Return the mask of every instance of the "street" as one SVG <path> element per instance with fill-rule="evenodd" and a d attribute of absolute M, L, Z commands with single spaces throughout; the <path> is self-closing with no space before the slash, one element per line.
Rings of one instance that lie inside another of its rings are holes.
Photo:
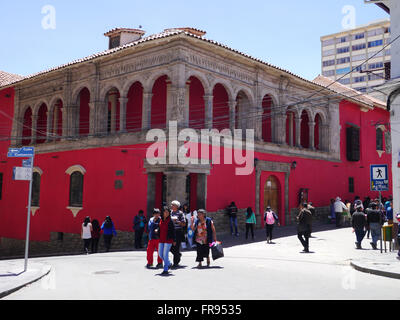
<path fill-rule="evenodd" d="M 393 300 L 400 299 L 399 284 L 398 280 L 358 272 L 350 266 L 350 259 L 382 255 L 379 251 L 372 251 L 368 239 L 363 240 L 363 250 L 355 250 L 355 237 L 350 228 L 315 232 L 310 240 L 310 254 L 301 253 L 302 248 L 296 236 L 283 237 L 275 239 L 273 244 L 266 244 L 262 230 L 257 233 L 256 241 L 246 241 L 242 234 L 243 245 L 228 246 L 224 249 L 225 257 L 212 263 L 210 268 L 197 269 L 195 259 L 196 255 L 195 251 L 184 251 L 180 269 L 172 270 L 170 276 L 160 276 L 162 270 L 146 270 L 146 251 L 116 252 L 89 255 L 36 258 L 30 261 L 50 264 L 53 268 L 48 276 L 4 298 L 8 300 L 39 299 L 66 300 L 96 299 L 119 300 L 132 299 L 136 300 L 161 299 L 169 300 L 176 299 L 178 291 L 180 300 L 217 299 L 230 300 L 234 299 L 253 300 L 283 299 L 288 300 L 329 300 L 333 299 L 356 300 Z"/>

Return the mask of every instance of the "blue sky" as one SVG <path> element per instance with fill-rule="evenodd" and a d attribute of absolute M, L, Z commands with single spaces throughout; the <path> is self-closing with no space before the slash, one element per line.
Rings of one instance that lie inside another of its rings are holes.
<path fill-rule="evenodd" d="M 311 80 L 320 73 L 320 36 L 341 31 L 343 18 L 342 9 L 345 5 L 355 6 L 356 25 L 388 17 L 386 13 L 375 5 L 366 5 L 363 0 L 288 0 L 284 1 L 268 0 L 249 0 L 245 1 L 231 0 L 153 0 L 149 1 L 125 0 L 44 0 L 18 0 L 16 1 L 1 1 L 0 8 L 1 15 L 0 24 L 0 70 L 23 75 L 35 73 L 107 49 L 108 42 L 103 33 L 115 27 L 137 27 L 141 24 L 147 35 L 159 32 L 167 28 L 189 26 L 207 31 L 206 38 L 217 41 Z M 42 28 L 42 20 L 46 15 L 41 12 L 44 5 L 53 5 L 56 11 L 56 29 L 46 30 Z"/>

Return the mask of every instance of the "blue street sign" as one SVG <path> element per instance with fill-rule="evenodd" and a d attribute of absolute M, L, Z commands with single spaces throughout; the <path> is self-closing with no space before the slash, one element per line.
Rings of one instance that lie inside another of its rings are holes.
<path fill-rule="evenodd" d="M 22 167 L 26 167 L 29 168 L 31 167 L 31 163 L 32 161 L 29 157 L 29 159 L 22 160 Z"/>
<path fill-rule="evenodd" d="M 33 157 L 34 155 L 34 147 L 25 147 L 21 148 L 9 148 L 9 150 L 7 156 L 10 157 Z"/>
<path fill-rule="evenodd" d="M 388 169 L 388 165 L 371 165 L 370 168 L 370 175 L 371 191 L 389 191 L 389 184 Z"/>

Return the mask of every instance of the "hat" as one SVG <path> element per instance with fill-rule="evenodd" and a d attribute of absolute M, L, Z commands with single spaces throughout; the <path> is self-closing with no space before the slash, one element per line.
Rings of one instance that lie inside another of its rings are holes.
<path fill-rule="evenodd" d="M 180 202 L 176 200 L 175 200 L 171 202 L 171 205 L 177 206 L 179 209 L 180 205 Z"/>
<path fill-rule="evenodd" d="M 154 208 L 153 213 L 154 214 L 160 214 L 161 213 L 160 209 L 156 208 Z"/>
<path fill-rule="evenodd" d="M 341 199 L 342 198 L 338 197 L 337 196 L 336 201 L 341 201 Z"/>

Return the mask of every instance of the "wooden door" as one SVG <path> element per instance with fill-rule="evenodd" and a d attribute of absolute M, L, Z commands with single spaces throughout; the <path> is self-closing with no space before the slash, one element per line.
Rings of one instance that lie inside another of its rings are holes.
<path fill-rule="evenodd" d="M 279 215 L 279 202 L 280 188 L 278 179 L 274 176 L 270 176 L 266 182 L 264 186 L 264 213 L 267 206 L 270 206 L 273 211 Z"/>

